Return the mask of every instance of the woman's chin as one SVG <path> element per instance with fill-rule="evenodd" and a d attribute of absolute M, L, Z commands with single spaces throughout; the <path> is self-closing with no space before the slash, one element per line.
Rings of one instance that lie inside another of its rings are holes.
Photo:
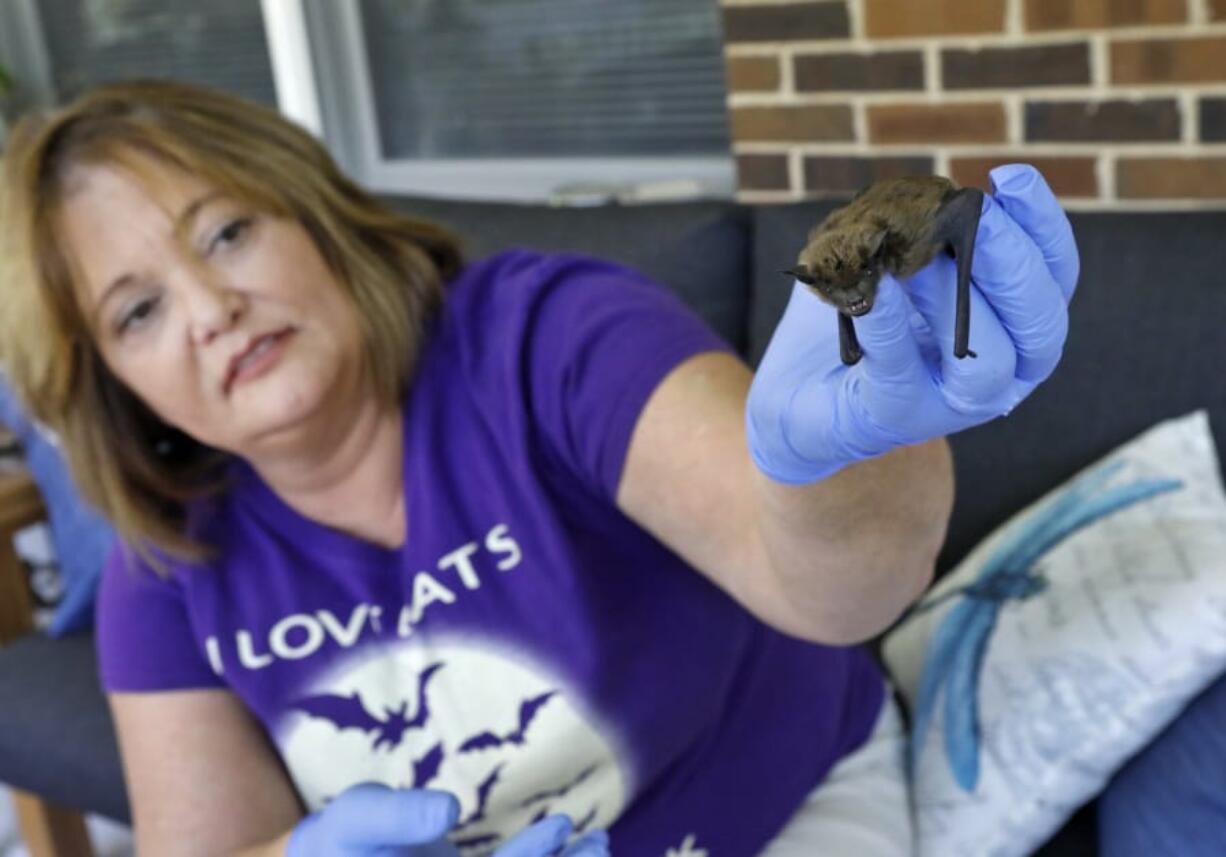
<path fill-rule="evenodd" d="M 311 387 L 283 389 L 274 392 L 263 390 L 252 396 L 231 396 L 233 421 L 228 425 L 232 450 L 242 455 L 252 454 L 270 445 L 285 446 L 328 429 L 321 424 L 329 410 L 323 406 L 330 398 L 321 390 Z M 257 392 L 253 389 L 245 392 Z"/>

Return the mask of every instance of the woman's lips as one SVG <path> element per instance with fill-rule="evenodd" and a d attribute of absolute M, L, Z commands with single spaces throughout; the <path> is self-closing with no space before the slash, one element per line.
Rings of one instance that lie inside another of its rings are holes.
<path fill-rule="evenodd" d="M 289 338 L 295 332 L 291 327 L 258 338 L 247 351 L 233 362 L 225 386 L 227 396 L 236 385 L 250 381 L 263 375 L 275 366 L 287 348 Z"/>

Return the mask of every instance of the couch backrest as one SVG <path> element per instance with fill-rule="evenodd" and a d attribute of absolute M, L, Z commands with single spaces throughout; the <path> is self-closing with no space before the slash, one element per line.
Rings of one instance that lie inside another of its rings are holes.
<path fill-rule="evenodd" d="M 467 258 L 476 259 L 512 247 L 584 253 L 629 265 L 678 293 L 727 341 L 743 352 L 747 346 L 751 271 L 750 262 L 750 210 L 728 202 L 706 202 L 574 208 L 397 197 L 387 200 L 403 211 L 449 227 L 464 240 Z"/>
<path fill-rule="evenodd" d="M 1009 416 L 953 437 L 958 497 L 939 568 L 948 569 L 984 536 L 1014 512 L 1157 421 L 1206 407 L 1221 455 L 1226 448 L 1226 212 L 1074 213 L 1071 218 L 1081 255 L 1081 279 L 1070 313 L 1070 333 L 1062 361 L 1053 376 Z M 791 286 L 777 271 L 793 261 L 809 230 L 835 203 L 758 207 L 754 213 L 754 288 L 749 353 L 755 362 L 763 352 Z"/>

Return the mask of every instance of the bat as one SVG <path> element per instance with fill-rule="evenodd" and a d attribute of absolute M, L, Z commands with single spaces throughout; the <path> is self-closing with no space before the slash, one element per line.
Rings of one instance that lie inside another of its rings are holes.
<path fill-rule="evenodd" d="M 573 781 L 557 789 L 539 792 L 524 800 L 520 805 L 526 807 L 538 802 L 563 797 L 568 793 L 587 779 L 599 768 L 599 763 L 590 766 L 575 777 Z"/>
<path fill-rule="evenodd" d="M 385 708 L 386 719 L 378 717 L 370 712 L 357 692 L 349 695 L 322 694 L 305 697 L 294 702 L 292 706 L 312 716 L 327 720 L 340 731 L 352 728 L 365 732 L 374 731 L 376 736 L 371 749 L 378 749 L 380 745 L 386 743 L 392 748 L 397 747 L 408 729 L 423 727 L 430 717 L 426 694 L 426 687 L 431 677 L 443 666 L 440 662 L 429 667 L 420 674 L 418 681 L 418 708 L 411 718 L 405 716 L 408 706 L 407 700 L 397 709 Z"/>
<path fill-rule="evenodd" d="M 465 741 L 460 748 L 461 753 L 469 752 L 490 747 L 499 747 L 509 743 L 521 746 L 525 743 L 527 729 L 535 718 L 538 711 L 557 691 L 551 691 L 525 701 L 520 705 L 518 728 L 501 736 L 489 731 L 483 732 Z"/>
<path fill-rule="evenodd" d="M 839 310 L 840 355 L 844 364 L 853 365 L 863 357 L 852 320 L 871 311 L 882 272 L 905 278 L 923 269 L 938 253 L 948 249 L 956 259 L 957 282 L 954 354 L 958 359 L 977 356 L 968 347 L 970 315 L 970 273 L 984 193 L 976 188 L 958 188 L 951 180 L 938 176 L 915 176 L 881 180 L 857 193 L 848 204 L 832 212 L 811 231 L 795 267 L 784 272 L 803 283 L 820 298 Z"/>
<path fill-rule="evenodd" d="M 413 788 L 423 788 L 436 777 L 444 759 L 442 743 L 436 745 L 421 758 L 413 760 Z"/>
<path fill-rule="evenodd" d="M 469 816 L 452 829 L 458 831 L 485 819 L 485 812 L 491 792 L 500 779 L 502 768 L 505 767 L 505 763 L 496 766 L 486 778 L 477 788 L 477 806 Z"/>
<path fill-rule="evenodd" d="M 598 804 L 593 806 L 589 813 L 580 820 L 576 822 L 573 829 L 573 833 L 577 835 L 586 832 L 586 830 L 595 820 L 599 808 Z"/>

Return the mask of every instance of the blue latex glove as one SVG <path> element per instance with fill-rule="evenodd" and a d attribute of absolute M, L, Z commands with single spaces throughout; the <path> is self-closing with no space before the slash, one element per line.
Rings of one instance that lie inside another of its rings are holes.
<path fill-rule="evenodd" d="M 56 608 L 46 632 L 52 638 L 92 627 L 95 598 L 103 566 L 115 542 L 115 532 L 97 510 L 87 504 L 79 494 L 62 454 L 49 435 L 28 419 L 4 376 L 0 373 L 0 421 L 12 431 L 22 446 L 25 463 L 45 502 L 57 562 L 64 585 L 64 597 Z"/>
<path fill-rule="evenodd" d="M 418 789 L 394 789 L 378 783 L 362 783 L 345 790 L 323 809 L 304 818 L 292 832 L 286 851 L 286 857 L 459 857 L 459 851 L 443 837 L 457 822 L 460 806 L 455 796 L 445 791 Z M 527 828 L 497 850 L 493 857 L 547 857 L 556 853 L 571 833 L 571 821 L 564 816 L 551 816 Z M 593 831 L 582 837 L 562 852 L 562 857 L 608 857 L 607 836 L 603 831 Z"/>
<path fill-rule="evenodd" d="M 1060 359 L 1068 328 L 1067 309 L 1079 276 L 1079 259 L 1070 223 L 1042 176 L 1028 164 L 1009 164 L 991 171 L 992 195 L 986 194 L 972 264 L 970 347 L 979 357 L 959 360 L 953 356 L 956 286 L 955 261 L 943 252 L 919 273 L 901 282 L 887 274 L 882 277 L 873 310 L 855 320 L 856 334 L 865 355 L 855 366 L 845 366 L 840 359 L 836 311 L 798 282 L 753 380 L 745 415 L 750 451 L 759 469 L 778 482 L 797 484 L 817 481 L 852 463 L 907 445 L 958 432 L 1008 413 L 1050 375 Z"/>

